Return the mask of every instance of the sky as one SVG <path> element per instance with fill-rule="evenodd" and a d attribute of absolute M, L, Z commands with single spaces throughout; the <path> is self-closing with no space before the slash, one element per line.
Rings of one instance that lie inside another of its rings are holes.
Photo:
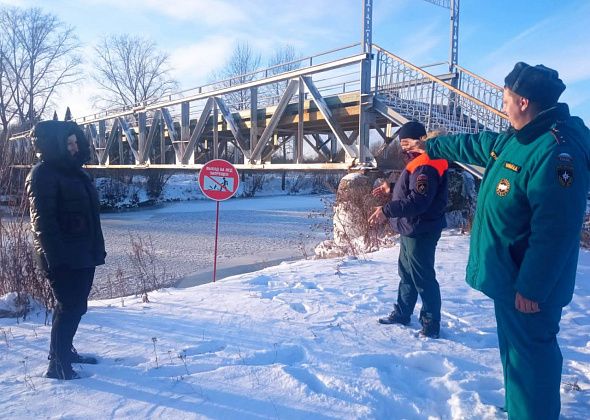
<path fill-rule="evenodd" d="M 90 75 L 93 46 L 105 35 L 126 33 L 144 36 L 155 40 L 159 47 L 169 53 L 174 76 L 183 90 L 207 83 L 212 72 L 222 66 L 229 57 L 236 42 L 247 41 L 266 58 L 279 47 L 290 44 L 302 57 L 360 42 L 362 1 L 355 0 L 177 0 L 170 2 L 153 0 L 0 0 L 0 4 L 28 7 L 36 6 L 55 14 L 64 22 L 75 27 L 87 62 L 83 74 Z M 558 70 L 567 87 L 561 99 L 570 105 L 572 112 L 590 122 L 590 2 L 585 0 L 461 0 L 459 47 L 459 64 L 502 86 L 505 76 L 519 60 L 533 65 L 542 64 Z M 373 0 L 373 42 L 411 62 L 420 65 L 447 60 L 449 47 L 449 10 L 421 0 Z M 64 90 L 55 105 L 60 116 L 69 104 L 75 118 L 93 112 L 89 98 L 95 88 L 89 78 L 78 87 Z"/>
<path fill-rule="evenodd" d="M 286 262 L 261 270 L 186 289 L 166 289 L 148 294 L 149 302 L 143 303 L 140 296 L 91 301 L 74 340 L 78 352 L 97 356 L 98 365 L 73 365 L 83 378 L 71 381 L 57 381 L 41 377 L 47 365 L 50 327 L 43 324 L 43 310 L 35 309 L 26 320 L 0 317 L 0 410 L 3 418 L 18 419 L 258 419 L 402 419 L 495 420 L 508 418 L 496 407 L 504 405 L 503 379 L 492 300 L 468 286 L 464 279 L 470 236 L 446 229 L 437 245 L 436 268 L 442 296 L 441 338 L 436 340 L 419 337 L 418 304 L 409 326 L 379 325 L 376 320 L 392 311 L 399 281 L 395 265 L 399 251 L 399 245 L 355 257 Z M 562 420 L 586 420 L 590 411 L 590 253 L 581 249 L 574 299 L 564 310 L 558 338 L 563 356 L 561 393 Z M 257 199 L 230 200 L 235 207 L 266 209 L 266 204 Z M 187 212 L 199 213 L 203 209 L 197 202 L 170 204 Z M 281 198 L 281 206 L 297 205 L 302 197 Z M 0 295 L 0 310 L 11 307 L 12 298 Z M 146 218 L 158 210 L 144 210 L 138 214 Z M 159 234 L 168 235 L 172 232 L 160 224 Z"/>

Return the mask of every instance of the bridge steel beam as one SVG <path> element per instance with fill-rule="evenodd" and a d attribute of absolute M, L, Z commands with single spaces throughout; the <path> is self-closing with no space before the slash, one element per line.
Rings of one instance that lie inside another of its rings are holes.
<path fill-rule="evenodd" d="M 99 164 L 104 166 L 108 163 L 109 155 L 109 151 L 111 146 L 114 142 L 115 138 L 119 132 L 120 124 L 120 119 L 115 119 L 108 138 L 105 144 L 104 148 L 99 148 Z"/>
<path fill-rule="evenodd" d="M 294 94 L 298 88 L 300 82 L 297 80 L 290 80 L 284 93 L 280 100 L 274 113 L 256 145 L 253 149 L 251 154 L 249 157 L 251 163 L 256 163 L 261 164 L 260 159 L 263 148 L 269 140 L 271 136 L 274 132 L 286 108 Z"/>
<path fill-rule="evenodd" d="M 162 110 L 158 109 L 154 114 L 145 142 L 142 147 L 139 154 L 140 160 L 140 164 L 144 164 L 149 163 L 150 158 L 149 154 L 151 146 L 153 143 L 156 134 L 159 130 L 159 127 L 161 123 Z"/>
<path fill-rule="evenodd" d="M 258 87 L 251 87 L 250 90 L 250 149 L 252 150 L 255 148 L 258 141 Z"/>
<path fill-rule="evenodd" d="M 354 145 L 348 145 L 347 142 L 348 138 L 340 126 L 333 117 L 331 112 L 324 99 L 315 86 L 310 76 L 302 76 L 300 79 L 312 97 L 316 105 L 324 117 L 331 130 L 335 135 L 338 141 L 345 151 L 348 161 L 352 161 L 359 157 L 357 149 Z"/>
<path fill-rule="evenodd" d="M 301 80 L 298 87 L 298 101 L 297 114 L 298 118 L 297 123 L 297 134 L 295 139 L 294 154 L 294 159 L 295 163 L 301 163 L 303 159 L 303 146 L 305 138 L 304 135 L 304 112 L 305 92 L 305 88 Z"/>
<path fill-rule="evenodd" d="M 134 130 L 130 128 L 128 122 L 123 117 L 118 117 L 116 120 L 122 132 L 125 136 L 129 147 L 134 157 L 137 165 L 140 161 L 139 154 L 139 141 L 137 141 L 136 136 Z M 114 128 L 111 128 L 111 132 L 112 132 Z"/>
<path fill-rule="evenodd" d="M 246 159 L 251 159 L 251 154 L 249 148 L 243 138 L 240 132 L 239 116 L 234 117 L 225 103 L 220 97 L 215 97 L 214 99 L 217 105 L 218 109 L 221 113 L 232 133 L 238 147 L 242 152 Z M 217 124 L 217 120 L 215 120 L 213 124 Z"/>
<path fill-rule="evenodd" d="M 305 141 L 309 144 L 318 155 L 324 157 L 326 161 L 330 161 L 331 157 L 331 149 L 326 146 L 327 142 L 323 142 L 319 134 L 312 134 L 311 136 L 315 141 L 315 143 L 310 140 L 308 136 L 304 137 Z"/>
<path fill-rule="evenodd" d="M 181 159 L 181 164 L 188 164 L 191 155 L 194 151 L 195 146 L 199 141 L 203 133 L 208 120 L 209 120 L 213 106 L 214 98 L 209 98 L 206 103 L 204 108 L 201 113 L 196 126 L 191 134 L 189 139 L 188 144 L 184 150 Z"/>

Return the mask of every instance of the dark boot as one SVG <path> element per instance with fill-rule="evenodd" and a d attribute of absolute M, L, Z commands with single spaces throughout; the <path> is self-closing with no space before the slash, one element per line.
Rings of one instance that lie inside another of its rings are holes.
<path fill-rule="evenodd" d="M 385 317 L 379 318 L 378 322 L 381 324 L 395 324 L 408 325 L 410 322 L 410 317 L 405 317 L 402 315 L 396 310 L 393 310 L 389 315 Z"/>
<path fill-rule="evenodd" d="M 73 345 L 71 349 L 70 359 L 71 363 L 86 364 L 97 364 L 98 360 L 94 357 L 90 356 L 80 355 L 77 351 Z"/>
<path fill-rule="evenodd" d="M 440 335 L 440 322 L 433 320 L 429 318 L 421 318 L 420 321 L 422 325 L 422 328 L 420 332 L 420 336 L 436 339 L 438 339 Z"/>
<path fill-rule="evenodd" d="M 47 370 L 44 376 L 47 378 L 65 380 L 79 379 L 80 377 L 77 372 L 73 370 L 70 363 L 65 363 L 60 361 L 56 359 L 51 359 Z"/>

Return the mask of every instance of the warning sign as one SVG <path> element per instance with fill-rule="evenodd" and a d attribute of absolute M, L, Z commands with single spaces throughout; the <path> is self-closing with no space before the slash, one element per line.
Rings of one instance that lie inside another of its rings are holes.
<path fill-rule="evenodd" d="M 230 163 L 224 160 L 218 159 L 207 162 L 199 172 L 199 185 L 204 195 L 213 200 L 218 201 L 226 200 L 232 197 L 237 191 L 239 184 L 239 177 L 236 168 Z"/>

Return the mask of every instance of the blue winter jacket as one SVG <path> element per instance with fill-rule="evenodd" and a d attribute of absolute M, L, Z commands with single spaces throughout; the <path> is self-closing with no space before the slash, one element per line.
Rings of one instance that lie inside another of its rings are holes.
<path fill-rule="evenodd" d="M 383 213 L 389 218 L 394 230 L 405 236 L 413 237 L 424 233 L 441 231 L 446 225 L 445 214 L 448 198 L 448 162 L 443 159 L 431 159 L 424 153 L 410 161 L 400 176 L 393 189 L 392 198 L 390 202 L 383 206 Z"/>

